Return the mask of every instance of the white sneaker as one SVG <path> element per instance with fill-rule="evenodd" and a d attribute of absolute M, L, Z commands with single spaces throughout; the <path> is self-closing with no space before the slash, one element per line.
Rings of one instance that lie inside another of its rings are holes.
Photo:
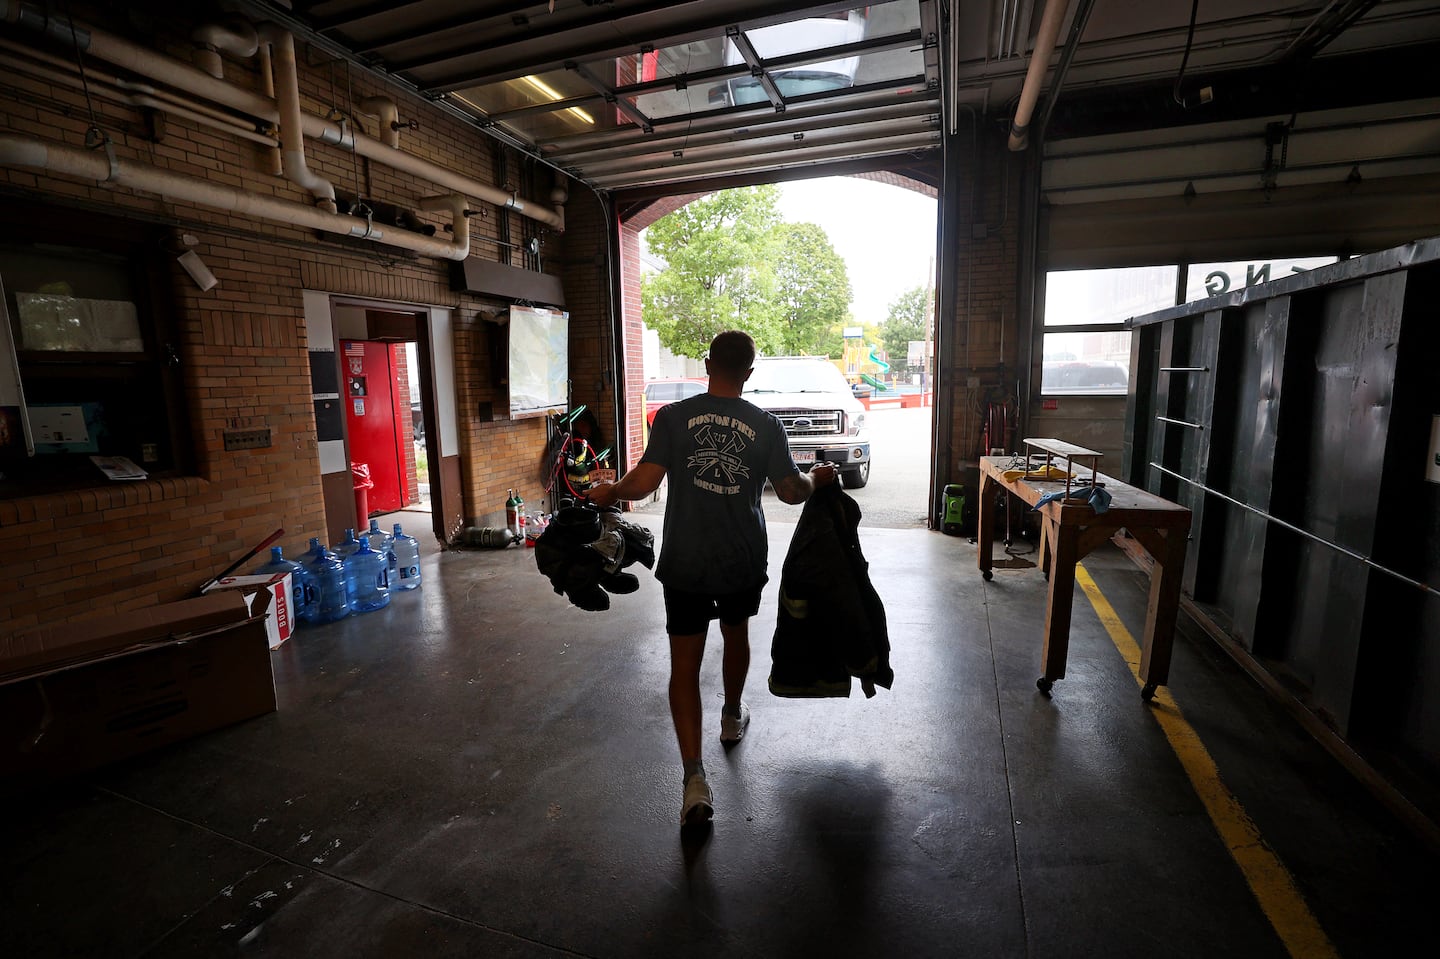
<path fill-rule="evenodd" d="M 720 738 L 721 743 L 735 743 L 740 741 L 743 737 L 750 721 L 750 713 L 748 707 L 741 702 L 737 714 L 731 715 L 722 708 L 720 727 L 721 727 Z"/>
<path fill-rule="evenodd" d="M 695 773 L 687 779 L 684 786 L 682 810 L 680 820 L 682 826 L 703 824 L 713 818 L 713 794 L 703 773 Z"/>

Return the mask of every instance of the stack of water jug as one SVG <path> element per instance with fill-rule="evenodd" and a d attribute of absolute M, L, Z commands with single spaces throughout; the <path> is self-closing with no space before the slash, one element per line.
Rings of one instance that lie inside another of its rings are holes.
<path fill-rule="evenodd" d="M 272 547 L 270 561 L 252 570 L 256 574 L 291 572 L 294 604 L 300 623 L 313 625 L 336 621 L 352 613 L 365 613 L 389 605 L 391 590 L 411 590 L 421 585 L 418 541 L 403 532 L 400 522 L 393 524 L 393 535 L 380 529 L 377 520 L 371 518 L 369 530 L 357 538 L 354 528 L 347 528 L 344 541 L 328 549 L 317 536 L 310 539 L 309 550 L 296 561 L 284 559 L 282 547 Z"/>

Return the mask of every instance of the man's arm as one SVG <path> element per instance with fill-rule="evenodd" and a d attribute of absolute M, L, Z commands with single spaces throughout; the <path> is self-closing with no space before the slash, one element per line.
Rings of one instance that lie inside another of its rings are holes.
<path fill-rule="evenodd" d="M 606 508 L 621 500 L 630 501 L 642 498 L 656 491 L 667 473 L 663 467 L 653 462 L 641 462 L 626 473 L 624 477 L 614 484 L 604 484 L 595 486 L 587 493 L 590 502 L 602 508 Z"/>
<path fill-rule="evenodd" d="M 839 473 L 833 464 L 825 463 L 818 463 L 807 473 L 798 473 L 788 476 L 773 484 L 778 498 L 783 502 L 792 505 L 802 503 L 818 488 L 835 482 Z"/>

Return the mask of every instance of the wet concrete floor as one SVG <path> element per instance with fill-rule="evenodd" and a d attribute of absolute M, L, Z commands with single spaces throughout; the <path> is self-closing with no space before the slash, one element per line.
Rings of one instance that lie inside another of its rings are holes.
<path fill-rule="evenodd" d="M 728 753 L 718 744 L 719 638 L 713 634 L 705 665 L 706 764 L 717 799 L 714 825 L 691 835 L 679 830 L 680 768 L 666 704 L 667 657 L 659 585 L 641 569 L 642 588 L 602 613 L 580 612 L 551 591 L 528 551 L 442 551 L 426 543 L 422 587 L 377 612 L 305 630 L 272 654 L 279 711 L 67 782 L 0 786 L 0 956 L 791 957 L 1396 956 L 1427 933 L 1437 859 L 1183 616 L 1169 693 L 1258 836 L 1233 854 L 1098 615 L 1078 589 L 1067 673 L 1048 699 L 1037 691 L 1046 582 L 1036 569 L 1000 569 L 987 584 L 976 571 L 974 544 L 925 530 L 862 529 L 864 548 L 890 620 L 894 690 L 836 700 L 778 700 L 765 690 L 779 569 L 793 526 L 772 523 L 772 581 L 754 626 L 748 737 Z M 1117 550 L 1105 546 L 1084 564 L 1130 633 L 1142 633 L 1146 577 Z M 1320 937 L 1295 939 L 1293 916 L 1277 915 L 1271 883 L 1288 886 Z M 1258 849 L 1283 865 L 1281 876 L 1250 882 L 1238 864 Z"/>

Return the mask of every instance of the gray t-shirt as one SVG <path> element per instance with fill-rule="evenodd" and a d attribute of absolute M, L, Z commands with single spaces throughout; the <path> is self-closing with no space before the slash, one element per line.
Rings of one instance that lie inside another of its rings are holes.
<path fill-rule="evenodd" d="M 743 399 L 720 397 L 706 393 L 663 406 L 656 414 L 642 462 L 654 463 L 666 469 L 668 484 L 661 550 L 655 576 L 666 585 L 683 591 L 722 594 L 760 587 L 767 581 L 768 548 L 761 496 L 766 478 L 775 483 L 798 472 L 791 458 L 784 427 L 776 417 Z"/>

